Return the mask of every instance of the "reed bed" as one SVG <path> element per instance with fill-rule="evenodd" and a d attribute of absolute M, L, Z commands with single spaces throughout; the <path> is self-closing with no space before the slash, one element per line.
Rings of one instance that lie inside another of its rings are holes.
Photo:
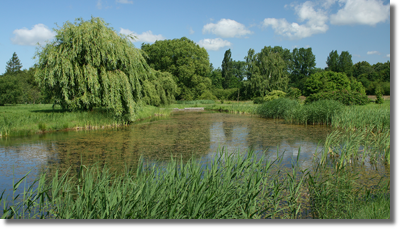
<path fill-rule="evenodd" d="M 288 168 L 282 167 L 282 155 L 273 161 L 250 152 L 243 154 L 232 154 L 221 151 L 206 166 L 192 159 L 185 164 L 181 161 L 172 160 L 163 166 L 154 163 L 149 164 L 141 160 L 136 170 L 126 168 L 124 173 L 110 173 L 106 166 L 101 168 L 98 164 L 91 167 L 81 166 L 76 177 L 71 176 L 69 171 L 61 175 L 57 173 L 49 176 L 42 175 L 22 193 L 11 198 L 0 196 L 0 203 L 3 207 L 1 218 L 12 219 L 138 219 L 265 219 L 332 218 L 338 219 L 349 218 L 390 218 L 390 183 L 383 181 L 368 186 L 357 183 L 357 175 L 348 167 L 333 167 L 327 164 L 316 163 L 315 167 L 305 168 L 299 166 L 299 153 Z M 23 182 L 25 177 L 13 185 L 14 192 Z"/>

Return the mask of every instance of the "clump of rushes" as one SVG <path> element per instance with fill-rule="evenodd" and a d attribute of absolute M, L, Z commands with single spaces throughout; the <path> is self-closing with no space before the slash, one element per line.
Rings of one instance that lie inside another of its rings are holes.
<path fill-rule="evenodd" d="M 258 107 L 257 112 L 261 117 L 268 118 L 278 118 L 282 119 L 291 120 L 293 117 L 293 113 L 300 108 L 300 105 L 298 101 L 286 98 L 280 98 L 264 103 Z"/>

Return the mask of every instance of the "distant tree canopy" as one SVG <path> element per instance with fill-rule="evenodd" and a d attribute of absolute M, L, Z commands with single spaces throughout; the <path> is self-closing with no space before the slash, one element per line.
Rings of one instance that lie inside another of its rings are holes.
<path fill-rule="evenodd" d="M 16 53 L 14 52 L 12 57 L 6 64 L 6 72 L 2 75 L 0 75 L 0 105 L 8 104 L 27 103 L 34 103 L 42 101 L 43 97 L 40 89 L 34 79 L 35 68 L 33 67 L 28 70 L 21 70 L 22 65 Z"/>
<path fill-rule="evenodd" d="M 146 60 L 150 67 L 163 72 L 170 72 L 178 86 L 176 95 L 176 99 L 192 100 L 197 98 L 207 91 L 211 89 L 212 81 L 208 76 L 210 75 L 210 66 L 208 54 L 206 50 L 187 38 L 183 37 L 179 39 L 157 41 L 153 44 L 142 44 L 141 49 L 146 53 L 148 58 Z"/>
<path fill-rule="evenodd" d="M 250 83 L 246 83 L 247 90 L 244 94 L 251 98 L 256 97 L 263 97 L 269 92 L 273 90 L 277 90 L 286 91 L 289 81 L 288 62 L 282 58 L 280 52 L 284 55 L 285 51 L 280 49 L 276 49 L 269 47 L 264 47 L 260 53 L 254 53 L 253 49 L 248 50 L 248 56 L 245 57 L 246 63 L 246 71 L 247 79 Z"/>
<path fill-rule="evenodd" d="M 121 116 L 130 121 L 135 119 L 135 114 L 140 105 L 140 100 L 143 95 L 143 83 L 150 91 L 147 80 L 154 82 L 151 76 L 154 72 L 147 64 L 140 49 L 135 48 L 128 36 L 119 35 L 100 18 L 92 18 L 90 20 L 76 19 L 75 23 L 66 22 L 63 26 L 56 30 L 55 40 L 40 48 L 35 56 L 38 60 L 37 70 L 35 76 L 41 86 L 45 87 L 47 93 L 65 109 L 76 110 L 89 110 L 95 107 L 104 107 L 114 112 L 116 116 Z"/>
<path fill-rule="evenodd" d="M 308 96 L 312 94 L 323 92 L 342 91 L 340 90 L 352 91 L 356 91 L 360 93 L 365 95 L 365 90 L 361 83 L 355 80 L 350 80 L 345 73 L 341 73 L 330 71 L 322 71 L 324 72 L 319 72 L 312 75 L 306 80 L 305 85 L 305 95 Z"/>
<path fill-rule="evenodd" d="M 337 50 L 333 51 L 333 49 L 329 54 L 326 63 L 328 66 L 326 70 L 336 72 L 341 72 L 346 73 L 346 75 L 350 77 L 353 64 L 352 59 L 352 55 L 347 51 L 342 51 L 339 57 Z"/>

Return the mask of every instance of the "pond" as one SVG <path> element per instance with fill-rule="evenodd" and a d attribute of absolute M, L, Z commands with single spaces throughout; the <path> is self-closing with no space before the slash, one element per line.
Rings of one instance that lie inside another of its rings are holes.
<path fill-rule="evenodd" d="M 321 150 L 326 137 L 331 131 L 330 127 L 315 125 L 304 126 L 284 124 L 282 120 L 265 119 L 254 116 L 204 111 L 202 112 L 173 112 L 170 117 L 140 122 L 127 127 L 92 131 L 70 131 L 51 133 L 22 138 L 16 138 L 0 139 L 0 190 L 8 189 L 8 193 L 12 186 L 13 179 L 17 180 L 24 176 L 27 172 L 31 171 L 28 182 L 33 180 L 40 172 L 47 170 L 53 171 L 57 169 L 63 171 L 72 166 L 73 170 L 78 168 L 81 163 L 87 165 L 95 163 L 106 164 L 113 170 L 121 170 L 126 167 L 135 167 L 141 155 L 146 162 L 154 163 L 167 162 L 172 157 L 186 161 L 193 156 L 197 160 L 206 161 L 214 157 L 220 147 L 230 153 L 246 153 L 250 148 L 258 154 L 265 154 L 272 159 L 277 158 L 277 151 L 281 154 L 283 153 L 284 162 L 290 162 L 297 154 L 300 147 L 301 149 L 300 159 L 303 167 L 311 165 L 313 156 L 318 146 Z"/>

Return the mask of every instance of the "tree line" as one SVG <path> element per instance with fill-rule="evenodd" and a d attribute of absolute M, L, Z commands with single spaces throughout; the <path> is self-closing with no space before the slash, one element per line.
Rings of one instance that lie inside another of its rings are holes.
<path fill-rule="evenodd" d="M 390 92 L 390 62 L 371 65 L 365 61 L 353 64 L 351 54 L 345 50 L 339 55 L 335 49 L 328 56 L 326 69 L 316 68 L 315 57 L 311 48 L 296 48 L 291 50 L 277 46 L 266 46 L 257 53 L 254 49 L 250 49 L 242 61 L 232 59 L 231 49 L 226 50 L 220 68 L 215 68 L 210 63 L 207 51 L 191 40 L 185 37 L 178 39 L 157 41 L 152 44 L 143 44 L 139 50 L 131 42 L 135 37 L 119 34 L 102 19 L 93 17 L 89 20 L 77 19 L 75 23 L 67 22 L 56 30 L 57 34 L 53 41 L 38 49 L 35 57 L 38 61 L 32 68 L 21 70 L 22 66 L 15 52 L 7 64 L 5 73 L 0 76 L 0 105 L 22 103 L 49 103 L 60 104 L 64 110 L 90 110 L 96 107 L 103 107 L 114 112 L 117 116 L 123 116 L 130 120 L 134 120 L 135 112 L 144 104 L 158 106 L 172 103 L 176 100 L 221 99 L 249 100 L 259 97 L 264 97 L 270 93 L 278 90 L 287 93 L 295 92 L 306 96 L 319 92 L 345 89 L 364 94 L 375 94 L 378 89 L 388 96 Z"/>

